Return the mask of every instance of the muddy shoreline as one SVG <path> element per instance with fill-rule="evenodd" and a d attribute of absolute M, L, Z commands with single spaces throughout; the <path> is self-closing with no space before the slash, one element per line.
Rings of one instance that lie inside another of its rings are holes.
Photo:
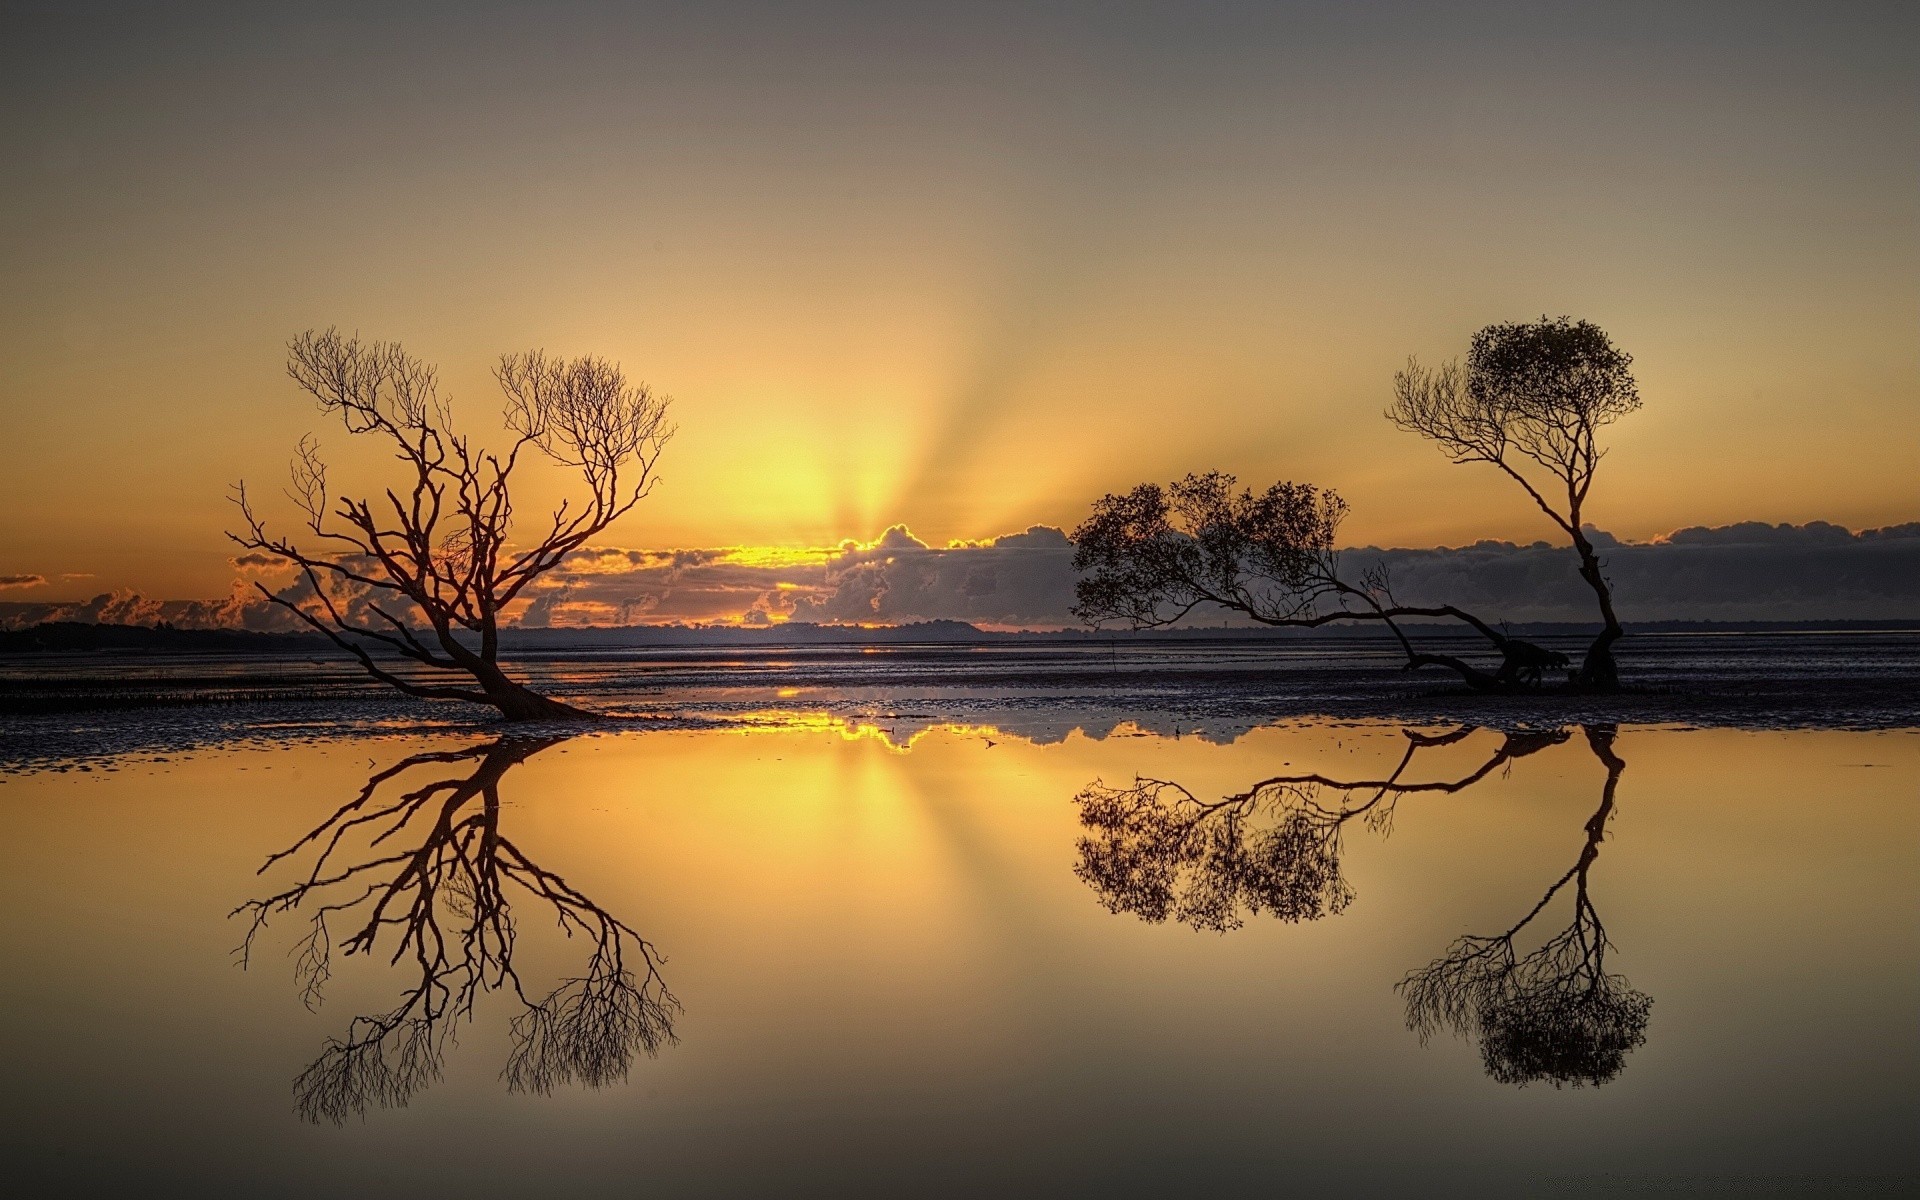
<path fill-rule="evenodd" d="M 1628 690 L 1610 696 L 1561 693 L 1496 697 L 1464 691 L 1439 674 L 1408 675 L 1384 649 L 1168 645 L 983 647 L 965 644 L 534 655 L 517 665 L 543 691 L 610 716 L 590 733 L 757 724 L 805 713 L 910 738 L 914 730 L 941 724 L 980 726 L 1039 743 L 1143 730 L 1229 741 L 1262 724 L 1313 719 L 1501 727 L 1601 724 L 1758 729 L 1920 730 L 1920 634 L 1638 638 L 1625 662 Z M 259 656 L 86 654 L 15 657 L 0 665 L 0 772 L 17 773 L 222 747 L 337 738 L 498 733 L 505 727 L 485 708 L 411 701 L 369 681 L 350 665 L 302 655 Z"/>

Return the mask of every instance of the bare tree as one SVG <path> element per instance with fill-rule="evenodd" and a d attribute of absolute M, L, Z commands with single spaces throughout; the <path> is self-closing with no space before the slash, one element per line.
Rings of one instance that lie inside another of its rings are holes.
<path fill-rule="evenodd" d="M 1628 353 L 1617 349 L 1601 329 L 1590 322 L 1542 318 L 1539 322 L 1491 324 L 1474 335 L 1464 370 L 1456 361 L 1429 370 L 1413 358 L 1395 377 L 1395 398 L 1386 415 L 1396 426 L 1434 441 L 1458 463 L 1487 462 L 1507 474 L 1570 539 L 1579 557 L 1579 573 L 1595 593 L 1604 627 L 1586 653 L 1575 682 L 1589 690 L 1616 690 L 1619 678 L 1611 647 L 1623 634 L 1600 559 L 1584 527 L 1584 508 L 1603 450 L 1597 442 L 1602 428 L 1641 407 Z"/>
<path fill-rule="evenodd" d="M 523 1007 L 510 1026 L 512 1049 L 504 1075 L 511 1090 L 544 1093 L 567 1081 L 598 1088 L 625 1079 L 636 1052 L 652 1055 L 672 1041 L 679 1004 L 663 983 L 654 946 L 554 872 L 539 865 L 500 829 L 500 782 L 507 771 L 563 738 L 503 740 L 456 750 L 416 754 L 372 775 L 360 792 L 294 845 L 267 858 L 262 873 L 287 860 L 311 856 L 287 888 L 234 909 L 250 922 L 238 955 L 243 966 L 274 916 L 299 912 L 308 922 L 294 949 L 296 977 L 306 1006 L 319 1007 L 336 948 L 348 955 L 390 952 L 391 963 L 408 962 L 412 980 L 393 1009 L 356 1018 L 295 1081 L 296 1109 L 309 1120 L 341 1122 L 372 1107 L 404 1107 L 416 1091 L 439 1078 L 445 1046 L 485 993 L 508 990 Z M 591 943 L 586 969 L 541 995 L 527 993 L 513 963 L 517 932 L 510 901 L 515 889 L 551 908 L 560 931 Z M 457 769 L 394 797 L 382 791 L 396 776 L 435 764 Z M 333 924 L 352 923 L 337 943 Z"/>
<path fill-rule="evenodd" d="M 491 704 L 509 719 L 565 719 L 587 714 L 531 690 L 508 676 L 498 664 L 500 618 L 530 585 L 639 502 L 650 490 L 659 453 L 673 432 L 665 418 L 670 400 L 626 379 L 618 365 L 590 356 L 562 362 L 538 351 L 502 356 L 494 373 L 505 395 L 505 421 L 515 440 L 502 455 L 477 448 L 452 428 L 451 403 L 439 390 L 435 369 L 390 342 L 366 343 L 332 329 L 302 334 L 289 344 L 288 375 L 352 434 L 377 438 L 402 462 L 404 481 L 374 500 L 330 497 L 327 471 L 310 436 L 299 445 L 290 492 L 317 544 L 308 550 L 268 530 L 241 483 L 233 495 L 246 529 L 229 535 L 238 545 L 297 567 L 308 594 L 293 599 L 256 583 L 261 593 L 355 657 L 369 674 L 411 696 Z M 529 447 L 577 473 L 589 495 L 560 503 L 533 541 L 515 542 L 512 475 Z M 465 686 L 422 682 L 396 673 L 394 658 L 467 679 Z"/>
<path fill-rule="evenodd" d="M 1383 779 L 1354 779 L 1307 773 L 1273 776 L 1217 801 L 1203 801 L 1172 781 L 1142 778 L 1121 789 L 1094 783 L 1075 796 L 1083 826 L 1093 835 L 1079 840 L 1076 875 L 1091 887 L 1110 911 L 1131 913 L 1153 923 L 1173 918 L 1198 929 L 1223 931 L 1239 927 L 1246 916 L 1271 915 L 1288 922 L 1309 921 L 1343 912 L 1354 896 L 1340 869 L 1341 833 L 1347 823 L 1360 817 L 1373 831 L 1388 833 L 1398 799 L 1407 795 L 1460 793 L 1516 760 L 1568 739 L 1566 730 L 1511 732 L 1475 770 L 1451 779 L 1410 782 L 1405 776 L 1420 750 L 1457 743 L 1475 731 L 1466 726 L 1438 735 L 1404 729 L 1407 744 L 1397 767 Z"/>
<path fill-rule="evenodd" d="M 1613 750 L 1614 728 L 1596 725 L 1585 730 L 1589 746 L 1607 770 L 1600 806 L 1585 824 L 1585 840 L 1575 863 L 1516 924 L 1498 935 L 1460 937 L 1441 958 L 1406 977 L 1398 987 L 1405 999 L 1408 1026 L 1425 1040 L 1445 1029 L 1478 1040 L 1487 1073 L 1498 1081 L 1520 1085 L 1543 1080 L 1555 1086 L 1601 1085 L 1622 1071 L 1626 1054 L 1643 1043 L 1653 1000 L 1620 977 L 1606 972 L 1605 956 L 1611 945 L 1591 898 L 1588 880 L 1614 809 L 1618 780 L 1626 765 Z M 1523 954 L 1515 942 L 1571 882 L 1572 912 L 1568 926 Z"/>
<path fill-rule="evenodd" d="M 1165 488 L 1145 483 L 1124 494 L 1104 496 L 1075 532 L 1076 615 L 1092 624 L 1116 620 L 1136 629 L 1170 626 L 1205 604 L 1231 610 L 1267 626 L 1310 628 L 1341 621 L 1380 622 L 1392 633 L 1405 654 L 1407 670 L 1435 666 L 1450 670 L 1476 691 L 1508 691 L 1539 686 L 1542 668 L 1565 663 L 1556 653 L 1510 636 L 1456 606 L 1409 606 L 1395 603 L 1385 570 L 1375 570 L 1354 581 L 1343 576 L 1335 538 L 1348 506 L 1334 490 L 1280 481 L 1259 495 L 1235 488 L 1234 476 L 1212 472 L 1188 477 Z M 1405 618 L 1456 620 L 1485 638 L 1502 659 L 1499 668 L 1488 671 L 1457 656 L 1417 649 L 1402 622 Z"/>

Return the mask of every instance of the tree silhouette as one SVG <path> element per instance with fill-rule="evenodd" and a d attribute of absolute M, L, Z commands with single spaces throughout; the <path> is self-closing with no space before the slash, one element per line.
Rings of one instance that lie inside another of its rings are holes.
<path fill-rule="evenodd" d="M 1075 530 L 1076 616 L 1093 625 L 1116 620 L 1136 630 L 1173 624 L 1205 604 L 1234 611 L 1267 626 L 1310 628 L 1341 621 L 1380 622 L 1397 638 L 1409 670 L 1433 666 L 1453 671 L 1466 684 L 1480 691 L 1509 691 L 1539 686 L 1542 667 L 1560 658 L 1555 653 L 1507 635 L 1472 614 L 1451 605 L 1419 607 L 1396 604 L 1383 568 L 1352 581 L 1342 575 L 1336 538 L 1348 507 L 1334 490 L 1278 481 L 1261 494 L 1236 489 L 1234 476 L 1215 472 L 1187 477 L 1165 488 L 1151 483 L 1096 501 L 1092 515 Z M 1406 618 L 1446 619 L 1463 623 L 1485 638 L 1501 656 L 1500 668 L 1489 672 L 1456 656 L 1417 649 L 1401 622 Z"/>
<path fill-rule="evenodd" d="M 1410 794 L 1463 792 L 1522 758 L 1571 739 L 1569 728 L 1513 732 L 1472 772 L 1442 780 L 1408 780 L 1409 769 L 1422 749 L 1461 741 L 1475 730 L 1465 727 L 1436 736 L 1405 729 L 1406 746 L 1396 767 L 1382 779 L 1336 778 L 1314 772 L 1274 776 L 1212 803 L 1169 781 L 1141 778 L 1125 789 L 1092 784 L 1075 797 L 1087 835 L 1079 840 L 1076 872 L 1108 910 L 1156 923 L 1172 918 L 1200 930 L 1227 931 L 1263 913 L 1293 923 L 1342 913 L 1355 897 L 1341 870 L 1341 832 L 1355 818 L 1382 835 L 1390 833 L 1398 800 Z M 1609 942 L 1591 898 L 1588 878 L 1610 820 L 1624 763 L 1613 750 L 1614 728 L 1585 727 L 1586 744 L 1607 769 L 1600 806 L 1584 825 L 1585 840 L 1575 863 L 1518 923 L 1498 935 L 1462 937 L 1437 960 L 1400 981 L 1408 1025 L 1424 1042 L 1443 1029 L 1477 1041 L 1487 1074 L 1502 1083 L 1598 1086 L 1620 1073 L 1626 1054 L 1643 1043 L 1652 1000 L 1604 968 Z M 1571 924 L 1533 949 L 1523 951 L 1518 938 L 1572 884 Z"/>
<path fill-rule="evenodd" d="M 654 463 L 672 431 L 665 418 L 669 400 L 627 380 L 617 365 L 589 356 L 562 363 L 539 351 L 501 356 L 494 373 L 506 397 L 505 420 L 516 439 L 504 454 L 487 453 L 453 431 L 450 401 L 439 392 L 436 371 L 394 343 L 360 341 L 333 330 L 304 333 L 289 344 L 288 375 L 353 435 L 369 435 L 385 444 L 404 465 L 405 482 L 374 500 L 329 497 L 327 469 L 311 436 L 301 441 L 292 469 L 291 496 L 324 552 L 310 552 L 267 530 L 240 483 L 233 494 L 246 530 L 228 536 L 244 548 L 295 566 L 307 593 L 294 599 L 257 584 L 258 591 L 353 656 L 370 675 L 414 697 L 492 704 L 508 719 L 563 719 L 586 715 L 510 679 L 498 664 L 500 617 L 530 585 L 639 502 L 652 487 Z M 589 497 L 560 504 L 534 542 L 514 542 L 513 473 L 529 447 L 578 473 Z M 471 687 L 424 683 L 402 677 L 374 655 L 468 678 Z"/>
<path fill-rule="evenodd" d="M 523 1006 L 510 1025 L 511 1052 L 503 1074 L 511 1090 L 545 1094 L 567 1082 L 600 1088 L 625 1079 L 637 1051 L 651 1056 L 675 1039 L 673 1025 L 681 1007 L 660 978 L 658 954 L 650 943 L 553 872 L 537 864 L 500 830 L 500 781 L 507 771 L 562 738 L 508 739 L 451 751 L 418 753 L 372 775 L 359 793 L 292 846 L 267 858 L 261 874 L 289 859 L 309 859 L 290 887 L 234 909 L 250 921 L 237 956 L 244 967 L 271 917 L 298 912 L 308 923 L 292 954 L 304 1004 L 315 1010 L 330 976 L 333 950 L 370 956 L 391 949 L 389 963 L 407 962 L 411 978 L 396 1006 L 354 1019 L 295 1080 L 296 1109 L 308 1120 L 340 1123 L 373 1107 L 401 1107 L 440 1075 L 445 1047 L 484 994 L 506 990 Z M 538 997 L 527 992 L 513 964 L 517 932 L 510 901 L 515 890 L 549 907 L 565 936 L 583 935 L 591 946 L 584 969 Z M 461 768 L 392 797 L 384 786 L 406 772 L 432 765 Z M 333 923 L 349 922 L 349 932 L 336 942 Z"/>
<path fill-rule="evenodd" d="M 1448 1030 L 1477 1040 L 1487 1073 L 1497 1081 L 1519 1085 L 1543 1081 L 1556 1087 L 1604 1084 L 1620 1074 L 1628 1052 L 1644 1043 L 1652 1000 L 1620 976 L 1607 973 L 1604 956 L 1611 945 L 1589 894 L 1589 876 L 1613 811 L 1618 781 L 1625 765 L 1613 750 L 1614 728 L 1592 725 L 1585 730 L 1589 746 L 1607 769 L 1601 804 L 1585 825 L 1586 839 L 1573 867 L 1550 887 L 1538 903 L 1512 927 L 1494 936 L 1462 936 L 1439 959 L 1406 977 L 1397 987 L 1405 999 L 1408 1026 L 1425 1042 L 1437 1031 Z M 1569 884 L 1574 886 L 1570 924 L 1524 954 L 1515 941 Z"/>
<path fill-rule="evenodd" d="M 1611 647 L 1623 634 L 1601 562 L 1584 526 L 1584 508 L 1603 450 L 1597 442 L 1600 429 L 1641 407 L 1628 354 L 1616 348 L 1601 329 L 1590 322 L 1542 318 L 1539 322 L 1492 324 L 1474 334 L 1464 370 L 1456 361 L 1428 370 L 1413 358 L 1395 377 L 1395 399 L 1386 414 L 1396 426 L 1434 441 L 1458 463 L 1488 462 L 1509 476 L 1570 539 L 1579 557 L 1579 573 L 1595 593 L 1604 627 L 1588 649 L 1576 680 L 1590 690 L 1616 690 L 1619 676 Z M 1545 473 L 1537 484 L 1528 471 Z"/>
<path fill-rule="evenodd" d="M 1156 922 L 1172 918 L 1200 930 L 1238 929 L 1246 917 L 1268 914 L 1293 923 L 1342 913 L 1354 896 L 1340 869 L 1341 831 L 1357 817 L 1375 831 L 1388 832 L 1398 798 L 1409 794 L 1461 792 L 1511 762 L 1568 739 L 1565 730 L 1511 732 L 1476 769 L 1460 777 L 1438 781 L 1409 781 L 1404 778 L 1420 750 L 1459 742 L 1474 731 L 1466 727 L 1436 736 L 1405 729 L 1406 747 L 1392 774 L 1380 779 L 1343 779 L 1312 773 L 1273 776 L 1217 801 L 1204 802 L 1176 782 L 1141 777 L 1124 789 L 1094 783 L 1075 796 L 1083 826 L 1093 835 L 1079 839 L 1076 872 L 1109 910 Z"/>

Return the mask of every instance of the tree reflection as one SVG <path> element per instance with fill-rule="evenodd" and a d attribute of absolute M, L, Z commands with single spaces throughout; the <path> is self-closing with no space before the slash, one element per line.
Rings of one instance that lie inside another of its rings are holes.
<path fill-rule="evenodd" d="M 1452 780 L 1411 783 L 1404 778 L 1421 750 L 1460 742 L 1475 730 L 1465 727 L 1438 736 L 1405 729 L 1406 748 L 1392 773 L 1380 779 L 1338 779 L 1316 773 L 1274 776 L 1215 802 L 1202 802 L 1183 786 L 1168 780 L 1138 777 L 1130 787 L 1114 788 L 1095 782 L 1076 796 L 1082 824 L 1093 834 L 1079 840 L 1076 874 L 1092 887 L 1108 910 L 1158 922 L 1171 918 L 1200 929 L 1227 931 L 1264 912 L 1293 923 L 1342 913 L 1354 896 L 1339 867 L 1343 826 L 1358 817 L 1375 832 L 1389 833 L 1397 801 L 1410 793 L 1458 793 L 1515 760 L 1569 739 L 1565 730 L 1512 732 L 1475 770 Z"/>
<path fill-rule="evenodd" d="M 387 953 L 391 964 L 407 963 L 409 984 L 391 1010 L 356 1017 L 295 1080 L 296 1109 L 308 1120 L 341 1122 L 370 1108 L 405 1106 L 418 1090 L 439 1078 L 445 1049 L 484 993 L 509 991 L 523 1008 L 509 1023 L 511 1050 L 503 1075 L 510 1089 L 544 1094 L 567 1082 L 599 1088 L 625 1079 L 637 1051 L 652 1055 L 672 1040 L 680 1005 L 661 980 L 659 955 L 651 944 L 556 873 L 539 865 L 500 830 L 500 781 L 508 770 L 564 738 L 502 740 L 463 749 L 415 754 L 372 776 L 356 796 L 292 846 L 266 859 L 261 874 L 285 862 L 304 861 L 297 881 L 275 895 L 249 901 L 233 911 L 251 922 L 238 953 L 244 966 L 271 917 L 301 912 L 308 926 L 292 952 L 303 1002 L 311 1009 L 319 1006 L 337 948 L 346 955 Z M 513 965 L 517 928 L 510 904 L 516 893 L 536 899 L 568 938 L 581 934 L 590 947 L 583 969 L 543 994 L 528 994 Z M 388 785 L 407 772 L 441 766 L 436 778 L 395 795 Z"/>
<path fill-rule="evenodd" d="M 1291 923 L 1342 913 L 1355 897 L 1341 870 L 1341 833 L 1356 818 L 1375 833 L 1389 834 L 1398 800 L 1413 793 L 1460 793 L 1529 754 L 1571 740 L 1571 729 L 1511 732 L 1473 771 L 1438 781 L 1410 781 L 1407 775 L 1422 750 L 1463 741 L 1473 728 L 1434 735 L 1405 729 L 1406 746 L 1391 774 L 1375 779 L 1347 779 L 1312 773 L 1269 777 L 1236 794 L 1208 803 L 1172 781 L 1140 777 L 1128 788 L 1092 784 L 1075 797 L 1087 835 L 1079 840 L 1077 872 L 1109 910 L 1160 923 L 1170 918 L 1203 930 L 1228 931 L 1263 913 Z M 1599 1085 L 1619 1074 L 1627 1053 L 1643 1043 L 1652 1000 L 1604 968 L 1609 942 L 1591 898 L 1589 876 L 1611 817 L 1624 761 L 1614 752 L 1614 727 L 1593 725 L 1583 730 L 1588 747 L 1607 770 L 1599 808 L 1584 825 L 1585 839 L 1575 863 L 1518 922 L 1501 934 L 1462 936 L 1440 958 L 1401 981 L 1408 1026 L 1425 1041 L 1442 1029 L 1477 1041 L 1489 1076 L 1511 1084 Z M 1571 924 L 1528 951 L 1520 939 L 1571 885 Z"/>
<path fill-rule="evenodd" d="M 1476 1039 L 1488 1074 L 1499 1081 L 1519 1085 L 1544 1081 L 1556 1086 L 1600 1085 L 1619 1075 L 1627 1053 L 1643 1044 L 1653 1000 L 1604 968 L 1610 943 L 1591 898 L 1588 879 L 1613 811 L 1618 780 L 1626 764 L 1613 752 L 1614 727 L 1586 727 L 1588 744 L 1607 770 L 1601 804 L 1585 825 L 1585 841 L 1575 863 L 1516 924 L 1499 935 L 1464 935 L 1433 963 L 1408 975 L 1398 987 L 1405 1000 L 1408 1025 L 1425 1041 L 1440 1029 Z M 1569 884 L 1573 884 L 1571 924 L 1522 955 L 1515 942 Z"/>

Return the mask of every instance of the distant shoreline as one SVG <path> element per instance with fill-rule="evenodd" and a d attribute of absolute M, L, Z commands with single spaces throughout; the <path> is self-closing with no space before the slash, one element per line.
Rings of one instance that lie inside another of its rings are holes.
<path fill-rule="evenodd" d="M 835 645 L 943 645 L 981 643 L 1237 643 L 1254 641 L 1375 642 L 1389 637 L 1385 630 L 1355 626 L 1309 630 L 1250 627 L 1194 627 L 1147 630 L 994 630 L 953 620 L 874 627 L 788 623 L 764 628 L 729 626 L 661 626 L 518 628 L 501 631 L 503 648 L 510 653 L 696 647 L 769 648 Z M 314 654 L 332 658 L 336 649 L 318 634 L 56 622 L 0 632 L 0 656 L 109 651 L 247 655 Z M 1627 622 L 1628 636 L 1807 635 L 1920 633 L 1920 617 L 1905 620 L 1677 621 Z M 1547 639 L 1591 637 L 1598 626 L 1567 622 L 1517 622 L 1504 627 L 1515 636 Z M 1451 626 L 1436 625 L 1428 635 L 1443 638 L 1458 636 Z"/>

